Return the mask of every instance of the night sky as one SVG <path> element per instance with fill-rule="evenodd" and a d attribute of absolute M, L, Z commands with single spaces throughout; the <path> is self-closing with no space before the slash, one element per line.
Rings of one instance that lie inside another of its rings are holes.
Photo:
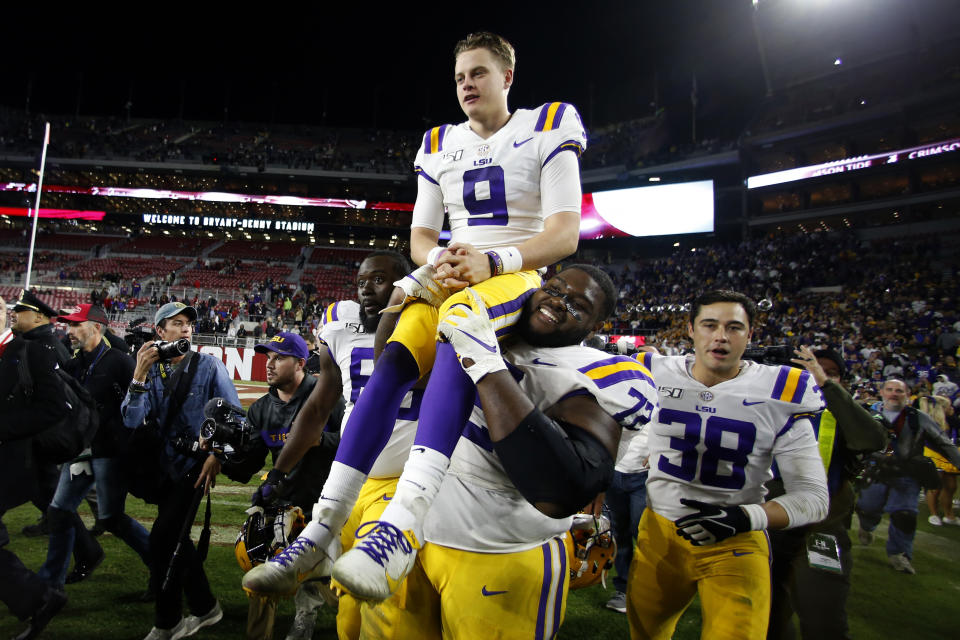
<path fill-rule="evenodd" d="M 750 0 L 679 0 L 654 2 L 442 3 L 432 12 L 425 3 L 407 3 L 383 12 L 370 3 L 343 3 L 355 8 L 293 9 L 289 3 L 257 4 L 255 11 L 243 12 L 225 3 L 220 11 L 160 3 L 102 8 L 87 3 L 85 13 L 6 11 L 2 50 L 5 72 L 0 88 L 0 104 L 23 110 L 28 94 L 32 113 L 123 116 L 129 99 L 133 118 L 174 118 L 352 126 L 420 130 L 431 124 L 463 120 L 454 94 L 452 48 L 457 40 L 470 31 L 488 29 L 506 36 L 517 48 L 517 73 L 509 104 L 529 107 L 553 100 L 573 102 L 589 127 L 650 115 L 655 101 L 679 118 L 689 118 L 692 76 L 696 73 L 699 112 L 707 137 L 713 124 L 745 119 L 744 104 L 755 104 L 765 93 Z M 855 4 L 896 5 L 892 0 L 803 0 L 808 5 Z M 801 0 L 770 0 L 772 19 L 782 20 L 784 8 Z M 800 34 L 813 53 L 819 49 L 814 34 Z M 779 35 L 768 46 L 775 65 Z M 936 10 L 942 0 L 915 0 Z"/>

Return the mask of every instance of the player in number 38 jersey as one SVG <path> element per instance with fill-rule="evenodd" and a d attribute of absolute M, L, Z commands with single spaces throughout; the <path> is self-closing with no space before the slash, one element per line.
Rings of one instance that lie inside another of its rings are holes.
<path fill-rule="evenodd" d="M 741 373 L 734 379 L 707 388 L 687 372 L 693 356 L 662 356 L 645 352 L 640 359 L 652 371 L 660 392 L 660 409 L 648 432 L 651 454 L 649 479 L 647 483 L 650 507 L 661 516 L 674 521 L 694 511 L 680 503 L 681 498 L 728 506 L 761 503 L 766 492 L 762 484 L 772 478 L 771 465 L 775 456 L 810 449 L 817 444 L 807 417 L 823 408 L 822 394 L 806 371 L 789 367 L 775 367 L 744 361 Z"/>
<path fill-rule="evenodd" d="M 451 241 L 468 243 L 481 250 L 520 243 L 543 230 L 544 220 L 555 213 L 580 210 L 579 180 L 563 180 L 566 173 L 577 173 L 576 159 L 586 147 L 586 135 L 578 113 L 572 105 L 553 101 L 535 109 L 516 109 L 504 127 L 488 138 L 480 138 L 467 123 L 434 127 L 426 132 L 415 162 L 415 170 L 421 178 L 413 226 L 441 231 L 445 210 L 449 218 Z M 541 181 L 549 182 L 551 188 L 541 188 Z M 560 153 L 570 149 L 575 155 Z"/>

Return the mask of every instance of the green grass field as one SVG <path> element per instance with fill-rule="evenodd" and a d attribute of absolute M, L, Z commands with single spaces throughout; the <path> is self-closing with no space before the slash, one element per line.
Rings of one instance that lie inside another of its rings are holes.
<path fill-rule="evenodd" d="M 869 547 L 854 545 L 853 588 L 848 609 L 852 633 L 854 638 L 956 638 L 954 615 L 960 580 L 955 568 L 960 565 L 960 527 L 930 527 L 923 507 L 915 548 L 916 577 L 897 573 L 887 566 L 883 543 L 886 521 L 878 531 L 877 540 Z M 99 538 L 108 556 L 102 565 L 87 581 L 66 587 L 70 602 L 45 631 L 43 638 L 70 640 L 105 640 L 143 638 L 153 624 L 153 604 L 135 602 L 134 596 L 145 589 L 148 573 L 135 554 L 119 540 L 108 534 Z M 233 556 L 232 544 L 247 505 L 250 487 L 223 482 L 213 492 L 214 542 L 205 566 L 213 589 L 225 611 L 225 619 L 216 626 L 202 630 L 197 637 L 225 639 L 242 638 L 245 626 L 247 602 L 239 584 L 242 573 Z M 602 608 L 611 592 L 598 587 L 572 592 L 560 638 L 628 638 L 626 616 Z M 35 521 L 39 513 L 29 504 L 7 513 L 3 518 L 13 538 L 9 548 L 20 556 L 27 566 L 36 570 L 44 561 L 46 540 L 20 536 L 20 528 Z M 699 638 L 699 613 L 696 601 L 681 621 L 675 638 L 686 639 Z M 319 617 L 314 638 L 336 638 L 334 612 L 325 609 Z M 274 637 L 283 638 L 293 617 L 293 603 L 288 600 L 281 603 Z M 152 507 L 130 497 L 127 511 L 148 526 L 154 512 Z M 23 627 L 5 609 L 0 615 L 0 637 L 9 637 Z"/>

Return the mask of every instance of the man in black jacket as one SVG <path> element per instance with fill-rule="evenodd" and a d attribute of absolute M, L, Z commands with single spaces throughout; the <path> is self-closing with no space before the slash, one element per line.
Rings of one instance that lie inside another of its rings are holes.
<path fill-rule="evenodd" d="M 261 468 L 268 451 L 275 462 L 285 442 L 296 417 L 314 389 L 318 379 L 306 373 L 305 366 L 309 353 L 306 342 L 296 333 L 280 332 L 268 342 L 255 347 L 256 352 L 268 354 L 266 369 L 269 392 L 254 402 L 247 412 L 248 424 L 259 432 L 256 449 L 251 450 L 235 477 L 248 477 Z M 254 505 L 269 508 L 279 501 L 288 502 L 300 507 L 308 519 L 323 487 L 339 443 L 339 428 L 343 403 L 341 398 L 338 415 L 332 415 L 328 424 L 333 430 L 324 431 L 316 445 L 309 449 L 292 470 L 285 474 L 273 468 L 268 475 L 270 481 L 261 485 L 252 497 Z M 297 591 L 296 599 L 297 611 L 293 627 L 287 638 L 312 638 L 317 608 L 323 603 L 316 583 L 307 582 Z M 247 637 L 269 637 L 276 606 L 275 599 L 251 597 Z"/>
<path fill-rule="evenodd" d="M 38 487 L 37 462 L 33 457 L 32 436 L 60 421 L 66 413 L 65 398 L 55 373 L 56 361 L 53 352 L 37 342 L 25 342 L 21 336 L 1 346 L 0 359 L 0 414 L 4 419 L 0 421 L 0 491 L 0 577 L 0 600 L 21 620 L 30 619 L 30 626 L 16 638 L 23 640 L 36 637 L 66 602 L 66 595 L 60 590 L 52 587 L 24 566 L 17 556 L 5 548 L 10 539 L 2 520 L 3 513 L 34 498 Z M 22 352 L 26 354 L 35 389 L 44 391 L 27 395 L 16 387 L 19 379 L 17 354 Z M 6 308 L 0 298 L 0 328 L 5 325 Z"/>
<path fill-rule="evenodd" d="M 882 401 L 871 408 L 887 422 L 891 442 L 884 453 L 875 460 L 877 472 L 876 481 L 862 491 L 856 507 L 860 522 L 859 539 L 862 544 L 870 544 L 884 512 L 891 514 L 886 547 L 889 564 L 897 571 L 910 574 L 917 573 L 911 562 L 917 521 L 918 501 L 921 485 L 940 484 L 931 461 L 923 456 L 924 445 L 946 457 L 953 465 L 960 467 L 960 453 L 931 417 L 908 405 L 909 391 L 903 380 L 890 379 L 884 383 L 881 392 Z M 923 478 L 926 468 L 928 479 Z"/>
<path fill-rule="evenodd" d="M 63 367 L 70 358 L 70 353 L 55 335 L 52 320 L 58 313 L 33 293 L 23 289 L 13 309 L 14 313 L 11 324 L 11 328 L 14 334 L 21 336 L 24 340 L 38 343 L 53 353 L 58 366 Z M 46 512 L 58 483 L 58 470 L 54 464 L 38 460 L 38 489 L 32 501 L 42 514 L 39 522 L 33 525 L 29 525 L 23 529 L 24 535 L 33 536 L 47 535 L 49 531 Z"/>
<path fill-rule="evenodd" d="M 94 482 L 98 499 L 98 518 L 106 529 L 127 543 L 149 567 L 149 535 L 144 527 L 124 513 L 126 493 L 120 466 L 120 439 L 124 433 L 120 412 L 120 406 L 133 375 L 134 361 L 130 356 L 111 345 L 104 333 L 109 318 L 101 308 L 84 303 L 74 313 L 58 318 L 68 324 L 71 343 L 77 350 L 75 356 L 63 367 L 90 392 L 98 407 L 99 426 L 90 448 L 71 463 L 62 466 L 56 491 L 47 513 L 51 531 L 47 558 L 38 575 L 57 585 L 78 582 L 88 577 L 104 558 L 103 550 L 86 530 L 75 512 Z M 66 575 L 71 550 L 78 552 L 74 572 Z"/>
<path fill-rule="evenodd" d="M 826 410 L 811 419 L 827 473 L 830 505 L 827 517 L 819 523 L 787 530 L 770 531 L 772 586 L 771 616 L 767 640 L 794 638 L 793 613 L 797 614 L 801 638 L 823 640 L 849 638 L 846 610 L 853 561 L 850 538 L 847 533 L 855 499 L 851 478 L 859 470 L 858 455 L 883 449 L 887 442 L 886 428 L 872 414 L 858 404 L 841 384 L 846 365 L 839 353 L 832 349 L 813 351 L 803 345 L 795 353 L 794 363 L 807 370 L 823 393 Z M 779 476 L 766 483 L 770 500 L 783 494 L 783 480 Z M 809 546 L 832 558 L 830 566 L 810 560 L 818 556 L 807 551 Z"/>

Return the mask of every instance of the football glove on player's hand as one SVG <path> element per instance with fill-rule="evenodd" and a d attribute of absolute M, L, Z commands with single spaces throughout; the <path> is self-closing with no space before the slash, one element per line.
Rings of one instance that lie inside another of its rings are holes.
<path fill-rule="evenodd" d="M 470 305 L 462 304 L 453 305 L 438 326 L 438 330 L 454 348 L 462 367 L 476 384 L 487 374 L 506 369 L 499 347 L 498 339 L 482 299 L 472 288 L 467 287 L 464 291 L 470 300 Z"/>
<path fill-rule="evenodd" d="M 434 280 L 437 271 L 434 266 L 427 264 L 418 268 L 398 281 L 394 282 L 394 286 L 401 288 L 406 294 L 404 301 L 398 304 L 386 307 L 380 313 L 386 313 L 399 312 L 409 303 L 415 300 L 421 300 L 435 307 L 439 307 L 450 295 L 450 291 Z"/>
<path fill-rule="evenodd" d="M 703 546 L 717 543 L 739 533 L 752 530 L 750 518 L 746 511 L 739 506 L 718 506 L 696 500 L 680 499 L 681 504 L 691 508 L 698 509 L 698 512 L 685 516 L 676 520 L 677 534 L 683 537 L 696 546 Z"/>
<path fill-rule="evenodd" d="M 251 503 L 253 506 L 268 507 L 272 506 L 278 501 L 286 497 L 289 493 L 290 488 L 286 484 L 287 473 L 274 468 L 269 471 L 266 478 L 252 495 Z"/>

